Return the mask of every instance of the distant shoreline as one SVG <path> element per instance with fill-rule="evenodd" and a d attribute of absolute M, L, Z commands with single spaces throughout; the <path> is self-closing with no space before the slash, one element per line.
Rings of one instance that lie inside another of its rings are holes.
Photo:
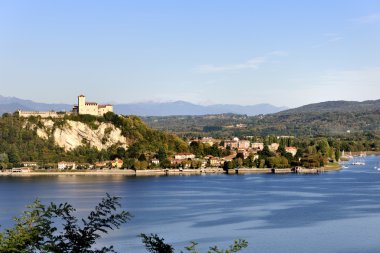
<path fill-rule="evenodd" d="M 233 169 L 226 172 L 223 168 L 205 168 L 203 169 L 166 169 L 144 170 L 107 170 L 85 171 L 57 171 L 43 172 L 39 171 L 35 172 L 0 172 L 0 176 L 72 176 L 76 175 L 83 176 L 103 176 L 116 175 L 141 177 L 146 176 L 167 176 L 190 175 L 217 174 L 286 174 L 297 174 L 294 170 L 293 168 L 278 169 L 266 168 L 245 168 Z M 298 173 L 299 174 L 315 174 L 323 172 L 336 171 L 343 169 L 340 165 L 334 165 L 332 166 L 327 166 L 318 168 L 310 169 L 303 169 L 303 171 Z"/>

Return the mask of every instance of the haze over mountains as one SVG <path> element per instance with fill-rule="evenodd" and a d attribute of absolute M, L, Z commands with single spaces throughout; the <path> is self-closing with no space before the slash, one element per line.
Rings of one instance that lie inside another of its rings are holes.
<path fill-rule="evenodd" d="M 276 113 L 282 115 L 306 113 L 339 112 L 365 112 L 369 110 L 376 110 L 380 109 L 380 100 L 368 100 L 363 102 L 351 101 L 330 101 L 305 105 L 297 108 L 290 109 L 286 107 L 277 107 L 270 104 L 260 104 L 244 106 L 240 105 L 229 104 L 199 105 L 188 102 L 182 101 L 155 103 L 154 102 L 142 103 L 120 104 L 115 104 L 114 109 L 115 113 L 128 115 L 149 116 L 164 116 L 187 115 L 199 115 L 222 114 L 228 113 L 241 114 L 252 116 L 263 114 L 271 114 Z M 0 95 L 0 113 L 13 112 L 19 109 L 23 110 L 40 111 L 70 111 L 73 105 L 65 104 L 56 104 L 40 103 L 29 100 L 21 99 L 14 97 L 5 97 Z"/>
<path fill-rule="evenodd" d="M 160 116 L 183 115 L 195 115 L 218 114 L 227 113 L 244 114 L 252 116 L 262 114 L 266 114 L 275 113 L 287 109 L 287 107 L 277 107 L 270 104 L 261 104 L 245 106 L 237 105 L 220 104 L 204 106 L 182 101 L 174 101 L 176 102 L 153 103 L 142 103 L 120 104 L 114 104 L 114 112 L 119 114 L 145 116 Z M 65 104 L 55 104 L 39 103 L 29 100 L 20 99 L 15 97 L 5 97 L 0 95 L 0 113 L 13 112 L 19 109 L 23 110 L 40 111 L 48 111 L 52 110 L 57 111 L 70 111 L 73 105 Z"/>

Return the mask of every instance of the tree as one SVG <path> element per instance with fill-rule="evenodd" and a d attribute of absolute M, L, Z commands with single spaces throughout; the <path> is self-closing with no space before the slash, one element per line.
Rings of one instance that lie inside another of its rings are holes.
<path fill-rule="evenodd" d="M 165 148 L 161 147 L 160 147 L 157 153 L 157 158 L 159 161 L 163 161 L 168 158 L 167 157 L 167 156 Z"/>
<path fill-rule="evenodd" d="M 174 248 L 170 245 L 165 243 L 164 240 L 164 238 L 160 238 L 157 234 L 150 234 L 149 236 L 145 234 L 140 234 L 140 236 L 142 239 L 143 244 L 144 244 L 146 249 L 151 253 L 172 253 L 174 252 Z"/>
<path fill-rule="evenodd" d="M 94 249 L 97 239 L 101 238 L 101 233 L 108 233 L 110 229 L 118 228 L 123 224 L 130 220 L 131 216 L 127 211 L 116 212 L 120 205 L 119 198 L 106 195 L 90 214 L 88 215 L 87 219 L 81 219 L 82 225 L 78 224 L 78 219 L 72 214 L 75 210 L 70 204 L 66 203 L 57 205 L 53 203 L 47 206 L 44 205 L 37 199 L 20 218 L 15 218 L 16 223 L 14 227 L 6 230 L 0 233 L 0 253 L 116 253 L 112 246 L 104 247 L 100 249 Z M 174 248 L 169 244 L 165 244 L 164 239 L 155 234 L 146 235 L 142 233 L 140 236 L 147 250 L 151 253 L 174 253 Z M 226 250 L 221 250 L 216 246 L 210 247 L 209 253 L 233 253 L 247 247 L 248 243 L 244 240 L 237 240 Z M 191 245 L 185 248 L 186 252 L 193 253 L 199 252 L 194 247 L 198 244 L 191 241 Z M 55 225 L 59 222 L 63 222 L 59 225 Z"/>
<path fill-rule="evenodd" d="M 174 253 L 174 248 L 169 244 L 165 243 L 163 238 L 161 238 L 156 234 L 152 234 L 148 235 L 144 234 L 141 234 L 142 241 L 146 248 L 150 253 Z M 233 244 L 229 246 L 226 250 L 217 248 L 219 246 L 214 246 L 210 247 L 207 253 L 235 253 L 240 251 L 248 246 L 248 242 L 244 240 L 238 239 L 240 240 L 235 240 Z M 185 252 L 181 251 L 181 253 L 186 253 L 184 252 L 193 253 L 200 253 L 196 248 L 198 244 L 192 241 L 190 246 L 185 247 Z"/>
<path fill-rule="evenodd" d="M 118 197 L 111 197 L 108 193 L 88 216 L 87 219 L 82 219 L 82 226 L 79 224 L 78 219 L 72 214 L 75 210 L 70 204 L 66 203 L 57 205 L 52 203 L 48 206 L 43 205 L 40 201 L 36 200 L 28 209 L 21 218 L 15 218 L 16 223 L 15 227 L 8 229 L 4 232 L 0 233 L 0 252 L 17 252 L 24 253 L 39 252 L 43 253 L 47 252 L 64 253 L 72 252 L 97 253 L 115 252 L 113 246 L 105 247 L 98 249 L 93 249 L 97 239 L 101 238 L 101 233 L 107 233 L 111 229 L 118 228 L 132 217 L 128 212 L 124 211 L 117 213 L 116 210 L 120 205 Z M 63 222 L 60 226 L 56 226 L 57 221 Z"/>

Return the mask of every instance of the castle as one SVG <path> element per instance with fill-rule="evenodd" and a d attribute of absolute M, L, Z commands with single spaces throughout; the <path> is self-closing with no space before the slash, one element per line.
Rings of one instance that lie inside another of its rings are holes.
<path fill-rule="evenodd" d="M 47 117 L 58 118 L 65 116 L 63 115 L 76 114 L 87 114 L 97 116 L 102 116 L 106 113 L 109 112 L 113 112 L 113 106 L 109 104 L 103 105 L 99 105 L 95 102 L 86 102 L 86 98 L 84 95 L 80 95 L 79 97 L 78 95 L 78 105 L 73 106 L 72 112 L 66 112 L 58 113 L 54 111 L 50 111 L 46 112 L 42 111 L 23 111 L 19 110 L 17 111 L 19 116 L 22 117 L 39 116 L 42 118 L 49 118 Z"/>
<path fill-rule="evenodd" d="M 78 114 L 87 114 L 97 116 L 101 116 L 108 112 L 113 112 L 113 106 L 109 104 L 101 105 L 99 105 L 95 102 L 86 102 L 86 98 L 84 95 L 80 95 L 79 97 L 78 95 L 78 105 L 73 106 L 72 112 Z"/>

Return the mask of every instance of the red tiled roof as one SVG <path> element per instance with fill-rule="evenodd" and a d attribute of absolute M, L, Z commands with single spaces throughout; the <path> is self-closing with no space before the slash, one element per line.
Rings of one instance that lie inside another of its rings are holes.
<path fill-rule="evenodd" d="M 194 155 L 192 153 L 186 152 L 182 152 L 180 153 L 175 154 L 177 155 Z"/>

